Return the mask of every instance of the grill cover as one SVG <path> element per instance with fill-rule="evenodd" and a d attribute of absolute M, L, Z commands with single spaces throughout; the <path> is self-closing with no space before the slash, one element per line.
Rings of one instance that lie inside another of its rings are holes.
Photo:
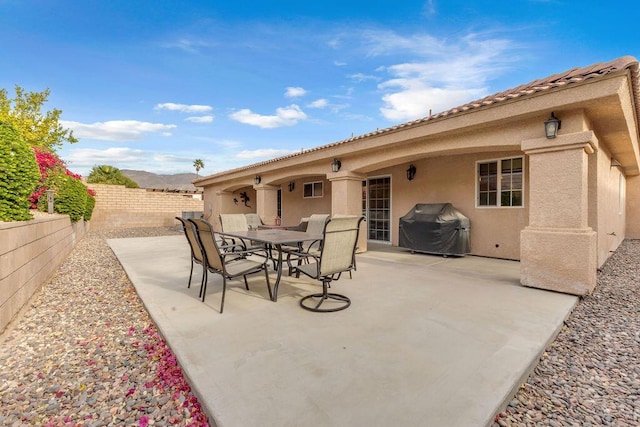
<path fill-rule="evenodd" d="M 441 203 L 437 204 L 417 204 L 404 216 L 400 218 L 399 229 L 399 246 L 416 251 L 435 254 L 462 256 L 470 252 L 470 241 L 469 236 L 470 220 L 449 203 Z"/>

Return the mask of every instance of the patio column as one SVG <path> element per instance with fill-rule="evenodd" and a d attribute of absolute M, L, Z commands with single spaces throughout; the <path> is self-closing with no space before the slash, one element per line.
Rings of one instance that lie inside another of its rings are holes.
<path fill-rule="evenodd" d="M 597 235 L 588 225 L 588 156 L 597 150 L 598 141 L 592 130 L 559 136 L 553 139 L 540 138 L 522 141 L 522 149 L 529 157 L 529 224 L 521 233 L 521 283 L 526 286 L 562 292 L 577 295 L 589 294 L 595 288 L 597 269 Z"/>
<path fill-rule="evenodd" d="M 331 215 L 353 215 L 362 216 L 362 182 L 365 177 L 350 171 L 341 171 L 336 173 L 331 173 L 328 179 L 331 183 Z M 367 226 L 365 220 L 361 223 L 358 241 L 358 248 L 357 252 L 365 252 L 367 249 Z"/>
<path fill-rule="evenodd" d="M 215 231 L 221 231 L 222 229 L 220 222 L 219 215 L 222 213 L 226 213 L 233 212 L 237 209 L 233 200 L 235 196 L 233 192 L 221 190 L 215 191 L 215 198 L 213 202 L 214 203 L 206 202 L 211 208 L 211 216 L 207 219 L 214 227 Z"/>
<path fill-rule="evenodd" d="M 275 225 L 275 218 L 277 214 L 277 190 L 280 188 L 265 184 L 253 185 L 253 187 L 256 191 L 256 212 L 262 219 L 265 224 Z"/>

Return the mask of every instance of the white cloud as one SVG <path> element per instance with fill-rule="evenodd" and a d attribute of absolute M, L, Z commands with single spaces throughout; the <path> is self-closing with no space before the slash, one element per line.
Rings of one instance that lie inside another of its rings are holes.
<path fill-rule="evenodd" d="M 214 116 L 212 115 L 206 115 L 204 116 L 200 116 L 188 117 L 184 120 L 191 122 L 196 123 L 209 123 L 213 122 Z"/>
<path fill-rule="evenodd" d="M 379 110 L 387 120 L 404 121 L 427 116 L 430 111 L 435 114 L 486 95 L 488 91 L 488 81 L 507 68 L 510 60 L 508 53 L 511 46 L 509 41 L 496 38 L 484 38 L 475 34 L 470 34 L 458 40 L 450 41 L 440 40 L 427 35 L 415 35 L 411 37 L 403 37 L 392 32 L 367 32 L 370 55 L 391 55 L 403 50 L 415 58 L 412 62 L 399 63 L 386 67 L 389 78 L 377 86 L 383 93 L 382 100 L 385 104 Z"/>
<path fill-rule="evenodd" d="M 307 92 L 304 88 L 300 87 L 287 87 L 285 94 L 285 97 L 290 98 L 300 97 L 305 95 Z"/>
<path fill-rule="evenodd" d="M 294 104 L 289 106 L 278 108 L 275 115 L 262 115 L 255 113 L 248 109 L 243 109 L 230 114 L 229 117 L 241 123 L 247 124 L 264 128 L 276 128 L 284 126 L 293 126 L 299 121 L 307 118 L 306 114 L 302 111 L 298 105 Z"/>
<path fill-rule="evenodd" d="M 375 76 L 371 75 L 367 75 L 362 73 L 357 73 L 349 76 L 349 78 L 356 81 L 357 82 L 361 82 L 369 80 L 373 80 L 378 81 L 380 80 L 380 77 Z"/>
<path fill-rule="evenodd" d="M 327 107 L 329 104 L 327 100 L 322 98 L 320 99 L 318 99 L 312 102 L 307 105 L 310 108 L 316 108 L 321 109 Z"/>
<path fill-rule="evenodd" d="M 116 120 L 114 121 L 99 122 L 88 124 L 72 121 L 61 121 L 61 125 L 74 131 L 74 136 L 81 138 L 104 140 L 119 141 L 139 140 L 144 138 L 146 134 L 155 133 L 159 133 L 165 136 L 171 136 L 170 130 L 178 126 L 171 124 L 151 123 L 132 120 Z"/>
<path fill-rule="evenodd" d="M 158 110 L 162 110 L 177 111 L 185 113 L 204 113 L 212 111 L 212 107 L 207 105 L 191 105 L 172 103 L 163 103 L 155 105 L 154 109 Z"/>
<path fill-rule="evenodd" d="M 102 150 L 82 148 L 70 150 L 65 159 L 71 165 L 75 167 L 90 167 L 97 165 L 107 164 L 112 165 L 124 162 L 132 162 L 143 161 L 148 157 L 148 153 L 142 150 L 134 149 L 123 147 L 115 147 Z"/>
<path fill-rule="evenodd" d="M 295 153 L 298 151 L 283 149 L 258 149 L 256 150 L 244 150 L 240 152 L 236 155 L 236 158 L 243 159 L 259 159 L 263 158 L 267 159 L 279 157 Z"/>

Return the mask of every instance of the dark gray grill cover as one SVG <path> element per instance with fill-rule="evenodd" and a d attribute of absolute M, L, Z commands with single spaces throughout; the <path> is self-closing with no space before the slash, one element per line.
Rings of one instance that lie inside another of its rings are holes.
<path fill-rule="evenodd" d="M 404 216 L 400 218 L 399 227 L 399 246 L 416 251 L 437 254 L 462 256 L 470 252 L 470 240 L 469 236 L 470 226 L 470 220 L 449 203 L 441 203 L 439 204 L 418 204 Z"/>

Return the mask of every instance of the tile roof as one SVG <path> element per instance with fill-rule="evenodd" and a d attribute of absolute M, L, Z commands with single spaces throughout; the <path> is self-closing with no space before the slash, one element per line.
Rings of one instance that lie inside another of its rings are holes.
<path fill-rule="evenodd" d="M 632 56 L 624 56 L 611 61 L 598 63 L 583 68 L 575 68 L 521 85 L 448 110 L 422 118 L 335 142 L 319 146 L 288 155 L 253 164 L 201 178 L 202 180 L 219 175 L 225 175 L 229 173 L 245 170 L 299 156 L 308 153 L 322 150 L 377 135 L 389 133 L 397 130 L 414 126 L 423 123 L 496 104 L 517 98 L 527 97 L 535 94 L 605 76 L 617 72 L 628 69 L 631 74 L 633 96 L 637 114 L 640 114 L 640 76 L 638 60 Z"/>

